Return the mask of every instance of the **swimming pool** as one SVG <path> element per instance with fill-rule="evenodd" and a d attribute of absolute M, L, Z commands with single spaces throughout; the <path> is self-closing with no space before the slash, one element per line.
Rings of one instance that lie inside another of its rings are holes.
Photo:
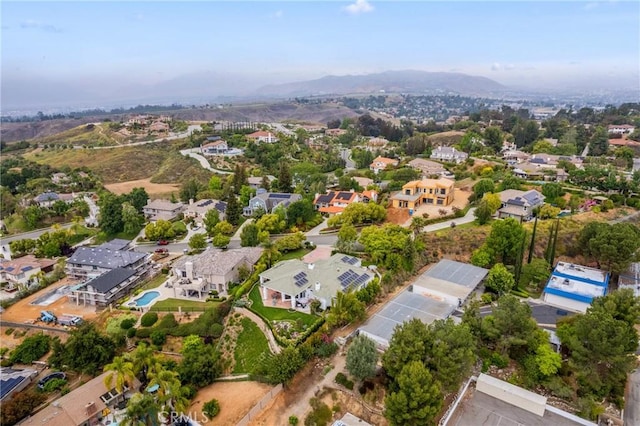
<path fill-rule="evenodd" d="M 142 306 L 146 306 L 159 296 L 161 294 L 157 291 L 149 291 L 137 299 L 135 299 L 135 306 L 142 307 Z"/>

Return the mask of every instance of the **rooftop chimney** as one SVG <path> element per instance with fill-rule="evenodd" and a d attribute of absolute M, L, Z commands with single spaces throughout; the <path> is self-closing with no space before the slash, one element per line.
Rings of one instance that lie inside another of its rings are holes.
<path fill-rule="evenodd" d="M 193 280 L 193 262 L 189 262 L 191 261 L 185 263 L 185 268 L 186 276 L 189 280 Z"/>

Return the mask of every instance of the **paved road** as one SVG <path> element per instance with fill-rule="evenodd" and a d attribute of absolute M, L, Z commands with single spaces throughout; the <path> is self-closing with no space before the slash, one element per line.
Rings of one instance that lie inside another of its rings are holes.
<path fill-rule="evenodd" d="M 51 232 L 53 228 L 49 227 L 48 228 L 44 228 L 32 231 L 22 233 L 13 235 L 6 237 L 0 238 L 0 245 L 5 245 L 12 241 L 24 239 L 37 239 L 38 237 L 46 232 Z M 67 223 L 65 224 L 60 224 L 61 229 L 67 229 L 71 227 L 74 223 Z"/>
<path fill-rule="evenodd" d="M 356 165 L 351 156 L 351 150 L 347 148 L 342 148 L 341 147 L 340 152 L 341 160 L 342 158 L 345 162 L 345 170 L 354 170 L 356 169 Z"/>
<path fill-rule="evenodd" d="M 295 133 L 289 129 L 285 127 L 282 123 L 266 123 L 276 131 L 290 136 L 295 135 Z"/>
<path fill-rule="evenodd" d="M 625 399 L 625 407 L 623 415 L 623 421 L 625 426 L 629 426 L 640 425 L 640 369 L 636 369 L 633 373 L 630 374 L 627 385 Z"/>
<path fill-rule="evenodd" d="M 232 172 L 223 170 L 216 169 L 211 167 L 209 162 L 204 156 L 200 154 L 200 148 L 192 148 L 190 149 L 181 150 L 180 153 L 184 156 L 190 157 L 196 159 L 201 165 L 204 168 L 215 173 L 222 174 L 232 174 Z"/>

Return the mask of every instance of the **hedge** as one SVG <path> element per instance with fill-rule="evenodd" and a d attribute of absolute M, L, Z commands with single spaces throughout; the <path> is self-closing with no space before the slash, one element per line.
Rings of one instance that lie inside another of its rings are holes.
<path fill-rule="evenodd" d="M 158 318 L 158 314 L 155 312 L 146 312 L 141 318 L 141 325 L 144 327 L 150 327 L 154 325 L 157 322 Z"/>

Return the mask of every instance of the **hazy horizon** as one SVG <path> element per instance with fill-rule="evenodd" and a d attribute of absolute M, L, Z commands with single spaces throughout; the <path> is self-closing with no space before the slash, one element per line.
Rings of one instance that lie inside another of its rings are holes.
<path fill-rule="evenodd" d="M 365 74 L 394 70 L 453 72 L 486 77 L 513 89 L 564 90 L 619 90 L 640 88 L 640 3 L 631 1 L 571 2 L 392 2 L 357 0 L 350 2 L 144 2 L 2 2 L 2 42 L 1 93 L 3 110 L 40 106 L 103 105 L 131 100 L 156 99 L 176 100 L 197 97 L 248 96 L 263 85 L 316 79 L 328 75 Z"/>

